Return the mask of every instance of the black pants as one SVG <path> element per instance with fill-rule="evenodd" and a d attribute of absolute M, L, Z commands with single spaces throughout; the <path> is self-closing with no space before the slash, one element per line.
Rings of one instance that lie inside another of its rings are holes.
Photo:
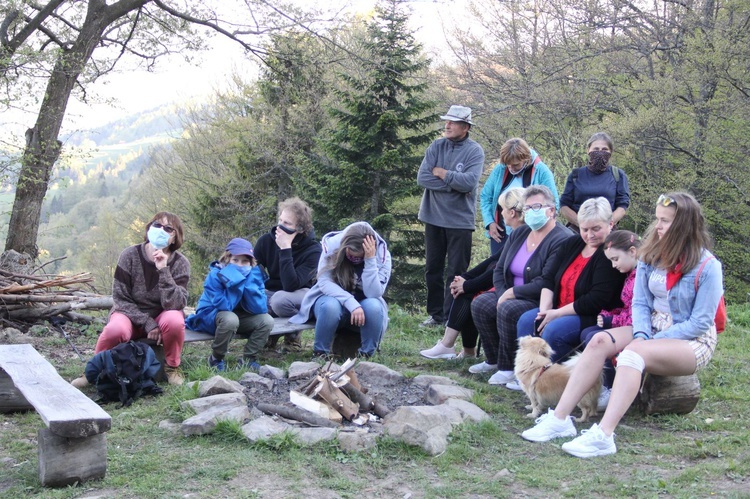
<path fill-rule="evenodd" d="M 450 309 L 447 320 L 447 327 L 460 331 L 462 340 L 462 346 L 465 348 L 476 348 L 479 333 L 474 323 L 471 312 L 471 303 L 474 298 L 474 294 L 462 294 L 452 300 Z"/>
<path fill-rule="evenodd" d="M 450 283 L 456 275 L 459 275 L 467 270 L 471 258 L 472 236 L 473 231 L 468 229 L 449 229 L 425 223 L 425 275 L 427 291 L 427 313 L 439 322 L 444 322 L 449 312 L 452 299 L 449 288 Z"/>

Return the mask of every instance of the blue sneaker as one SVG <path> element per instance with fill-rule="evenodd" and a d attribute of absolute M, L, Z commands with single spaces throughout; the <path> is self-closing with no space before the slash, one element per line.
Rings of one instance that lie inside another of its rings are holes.
<path fill-rule="evenodd" d="M 242 359 L 244 360 L 239 360 L 237 365 L 237 369 L 246 369 L 251 371 L 258 372 L 261 366 L 257 361 L 249 361 Z"/>
<path fill-rule="evenodd" d="M 209 355 L 208 360 L 209 367 L 214 368 L 218 371 L 222 372 L 226 370 L 226 363 L 224 359 L 215 359 L 213 355 Z"/>

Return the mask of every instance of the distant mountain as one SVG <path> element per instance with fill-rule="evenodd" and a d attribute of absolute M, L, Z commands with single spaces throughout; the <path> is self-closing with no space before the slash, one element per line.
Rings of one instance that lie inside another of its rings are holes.
<path fill-rule="evenodd" d="M 180 115 L 185 109 L 176 104 L 168 104 L 134 114 L 93 129 L 73 132 L 62 137 L 62 141 L 68 146 L 78 147 L 92 142 L 97 146 L 113 145 L 137 142 L 145 139 L 149 142 L 158 137 L 162 138 L 179 136 L 183 128 Z"/>

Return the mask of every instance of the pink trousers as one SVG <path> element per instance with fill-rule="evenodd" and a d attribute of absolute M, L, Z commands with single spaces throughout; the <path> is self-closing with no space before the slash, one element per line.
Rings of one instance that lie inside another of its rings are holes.
<path fill-rule="evenodd" d="M 166 364 L 171 367 L 179 367 L 181 360 L 181 353 L 184 341 L 185 322 L 183 312 L 179 310 L 165 310 L 155 318 L 161 332 Z M 99 337 L 95 349 L 95 353 L 110 349 L 121 343 L 147 336 L 147 332 L 139 327 L 134 327 L 129 318 L 123 314 L 114 311 Z"/>

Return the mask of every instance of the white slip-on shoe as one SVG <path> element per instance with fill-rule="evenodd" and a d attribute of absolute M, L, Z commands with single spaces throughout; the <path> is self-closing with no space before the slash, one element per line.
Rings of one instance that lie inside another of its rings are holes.
<path fill-rule="evenodd" d="M 429 349 L 424 350 L 420 351 L 420 355 L 426 358 L 431 359 L 452 359 L 456 358 L 456 354 L 454 349 L 449 347 L 444 346 L 441 341 L 438 341 L 436 345 Z"/>
<path fill-rule="evenodd" d="M 505 384 L 505 388 L 515 391 L 523 391 L 523 388 L 522 388 L 518 379 L 514 377 L 515 378 L 511 381 Z"/>
<path fill-rule="evenodd" d="M 515 374 L 513 370 L 509 371 L 498 371 L 489 378 L 488 383 L 491 385 L 505 385 L 515 379 Z"/>
<path fill-rule="evenodd" d="M 607 437 L 596 423 L 588 430 L 582 430 L 581 435 L 573 440 L 562 445 L 562 450 L 574 456 L 581 458 L 587 458 L 608 455 L 616 453 L 616 446 L 614 440 L 614 434 Z"/>
<path fill-rule="evenodd" d="M 547 413 L 541 416 L 535 420 L 536 425 L 533 427 L 524 431 L 521 435 L 526 440 L 537 442 L 545 442 L 556 438 L 567 437 L 574 437 L 578 434 L 570 416 L 566 417 L 565 420 L 561 420 L 554 416 L 554 411 L 550 408 Z"/>
<path fill-rule="evenodd" d="M 497 370 L 497 364 L 489 364 L 485 361 L 482 362 L 471 366 L 468 370 L 471 373 L 476 374 L 492 372 Z"/>

